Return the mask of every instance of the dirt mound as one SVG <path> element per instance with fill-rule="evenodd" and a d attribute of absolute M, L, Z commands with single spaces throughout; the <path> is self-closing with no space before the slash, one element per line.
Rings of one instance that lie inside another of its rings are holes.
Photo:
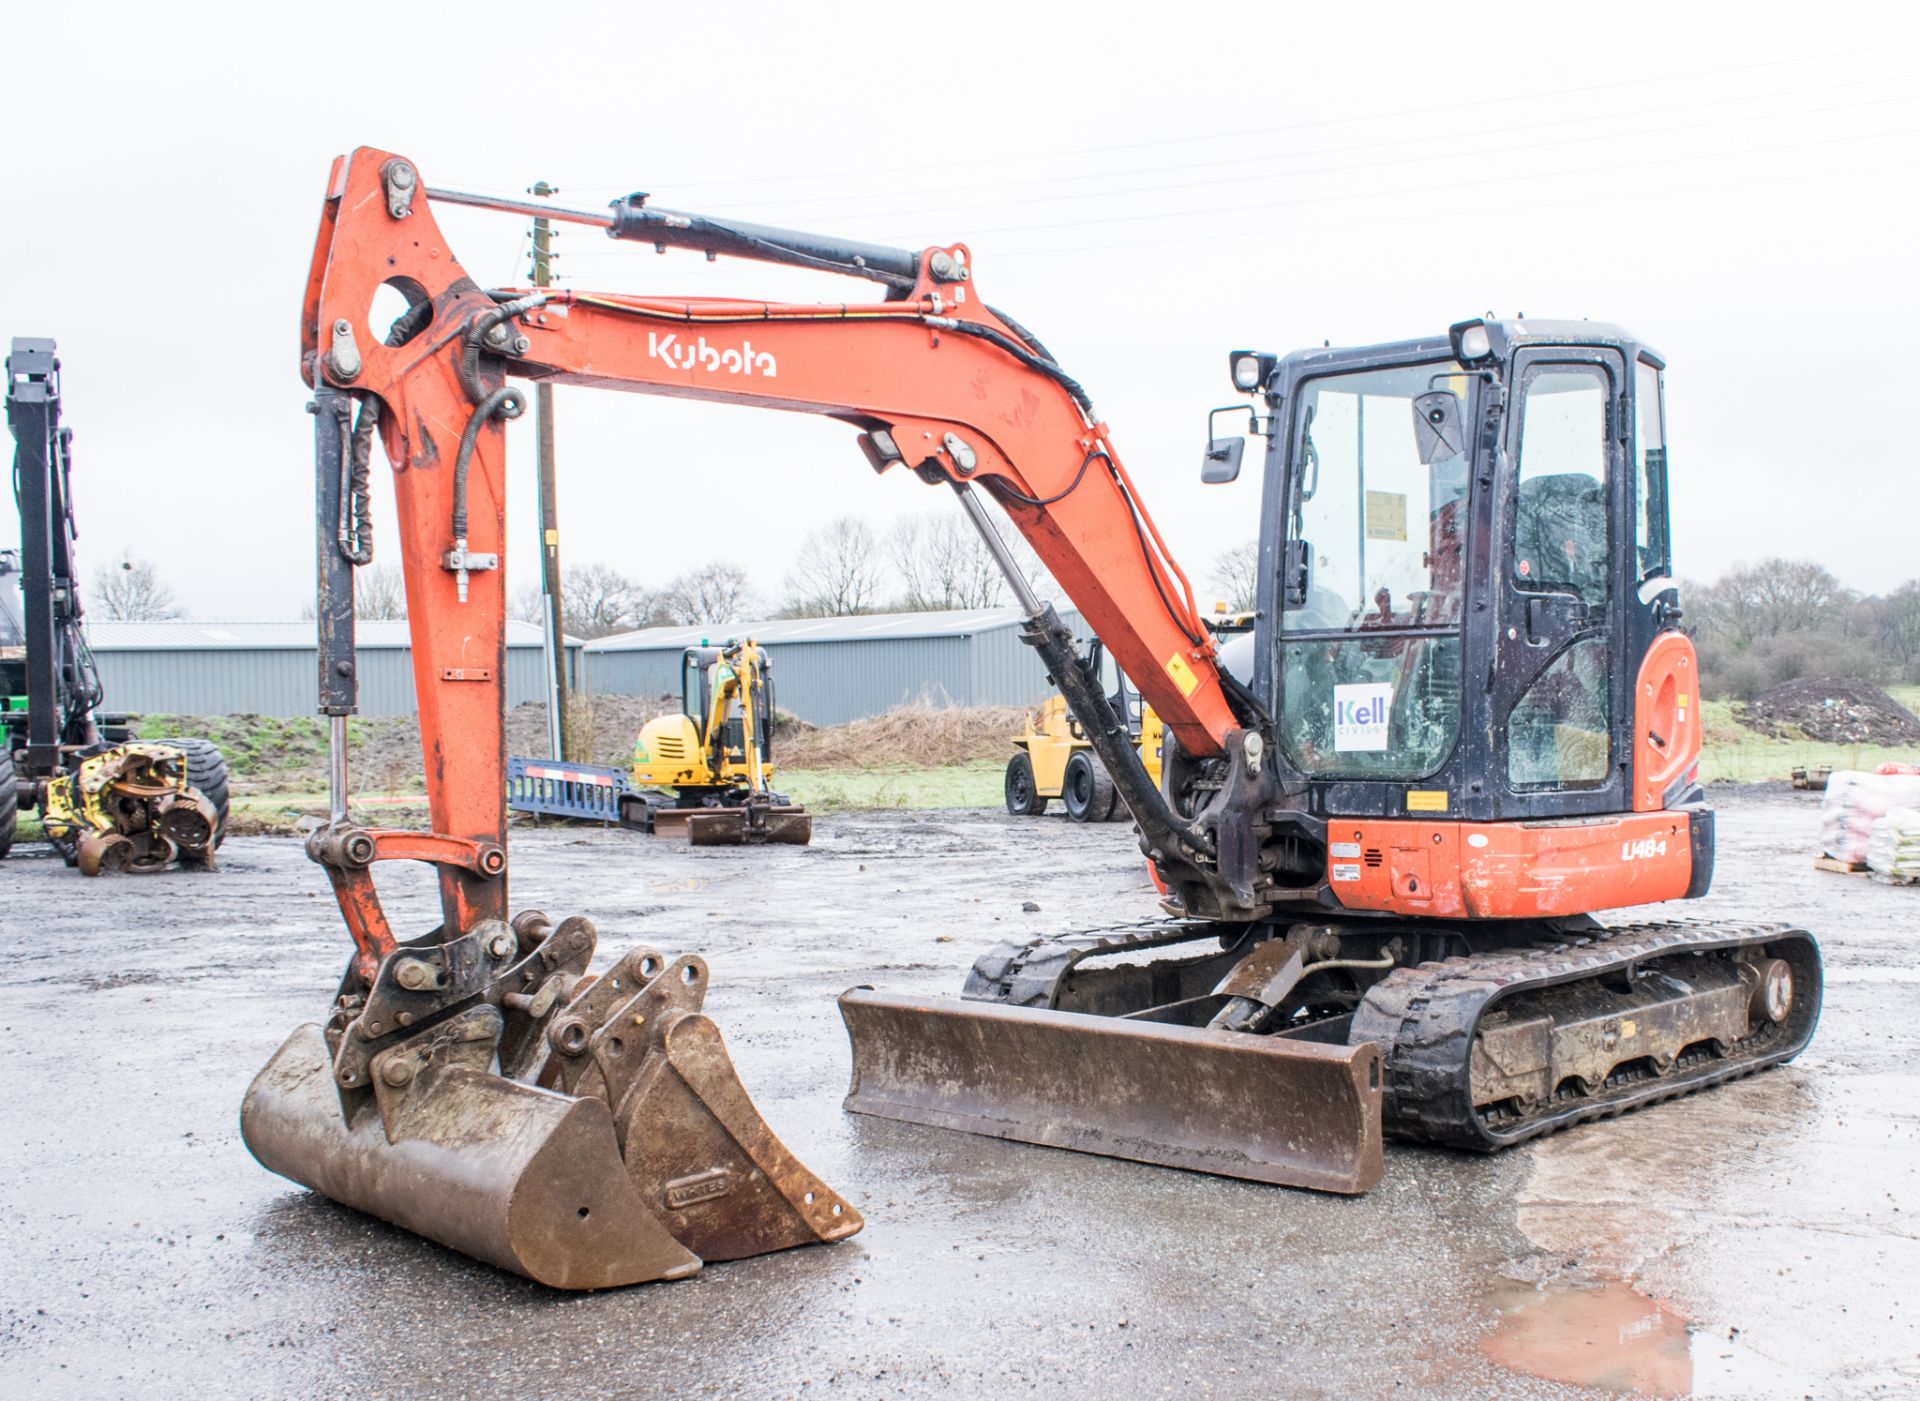
<path fill-rule="evenodd" d="M 1877 687 L 1856 678 L 1806 676 L 1766 690 L 1747 705 L 1743 719 L 1751 727 L 1789 738 L 1796 732 L 1814 740 L 1837 743 L 1898 745 L 1920 743 L 1920 719 Z"/>
<path fill-rule="evenodd" d="M 775 759 L 782 768 L 795 769 L 946 766 L 981 759 L 1004 759 L 1010 752 L 1009 739 L 1020 730 L 1029 711 L 1024 707 L 945 707 L 922 703 L 901 707 L 881 715 L 829 727 L 815 727 L 787 719 L 775 738 Z"/>
<path fill-rule="evenodd" d="M 147 738 L 174 736 L 207 738 L 222 747 L 235 778 L 234 792 L 241 795 L 321 790 L 326 786 L 326 722 L 316 717 L 274 717 L 238 714 L 205 717 L 148 715 L 139 719 L 136 733 Z M 402 793 L 424 791 L 423 761 L 417 716 L 350 717 L 349 722 L 350 766 L 356 791 Z M 672 696 L 655 699 L 612 695 L 572 696 L 569 707 L 574 742 L 590 753 L 592 762 L 623 766 L 630 761 L 634 737 L 644 722 L 678 707 Z M 508 756 L 543 757 L 548 754 L 546 705 L 532 702 L 509 709 L 505 723 Z"/>
<path fill-rule="evenodd" d="M 775 760 L 785 769 L 906 768 L 934 767 L 1007 757 L 1010 737 L 1019 732 L 1029 711 L 1021 707 L 945 707 L 921 703 L 843 725 L 820 727 L 783 715 L 775 740 Z M 326 785 L 326 725 L 319 718 L 246 715 L 194 717 L 153 715 L 141 718 L 137 732 L 147 738 L 166 735 L 207 737 L 220 745 L 229 759 L 237 795 L 321 791 Z M 416 716 L 352 717 L 349 721 L 350 765 L 357 793 L 410 794 L 424 791 L 422 757 Z M 571 698 L 572 737 L 577 750 L 594 763 L 624 768 L 630 761 L 634 740 L 644 722 L 679 709 L 678 698 L 594 694 Z M 509 756 L 542 757 L 548 755 L 546 705 L 532 702 L 508 710 L 505 745 Z"/>

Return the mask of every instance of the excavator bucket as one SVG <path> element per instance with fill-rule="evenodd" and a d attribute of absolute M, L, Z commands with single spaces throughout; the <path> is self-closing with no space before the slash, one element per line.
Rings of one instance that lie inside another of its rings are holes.
<path fill-rule="evenodd" d="M 579 1291 L 690 1276 L 706 1263 L 851 1236 L 864 1224 L 856 1210 L 797 1160 L 765 1123 L 742 1086 L 715 1023 L 700 1011 L 708 976 L 705 962 L 692 955 L 669 962 L 654 949 L 636 949 L 597 979 L 578 975 L 590 953 L 591 925 L 572 919 L 549 942 L 587 941 L 585 954 L 538 963 L 538 950 L 498 978 L 481 1000 L 365 1056 L 354 1025 L 333 1034 L 311 1025 L 298 1029 L 254 1080 L 241 1110 L 242 1138 L 263 1166 L 328 1197 L 548 1286 Z"/>
<path fill-rule="evenodd" d="M 852 1081 L 844 1108 L 879 1117 L 1227 1176 L 1344 1194 L 1368 1191 L 1382 1175 L 1382 1104 L 1379 1049 L 1371 1043 L 1349 1046 L 1115 1017 L 956 999 L 910 999 L 855 987 L 838 1001 L 853 1047 Z"/>

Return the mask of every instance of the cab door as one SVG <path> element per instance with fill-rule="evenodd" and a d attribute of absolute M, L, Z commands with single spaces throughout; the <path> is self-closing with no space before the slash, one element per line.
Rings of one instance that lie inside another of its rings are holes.
<path fill-rule="evenodd" d="M 1628 810 L 1617 719 L 1627 699 L 1620 675 L 1626 465 L 1622 433 L 1626 367 L 1619 353 L 1593 347 L 1523 348 L 1516 356 L 1505 449 L 1507 464 L 1498 568 L 1499 624 L 1491 695 L 1495 740 L 1495 786 L 1510 817 L 1547 817 Z"/>

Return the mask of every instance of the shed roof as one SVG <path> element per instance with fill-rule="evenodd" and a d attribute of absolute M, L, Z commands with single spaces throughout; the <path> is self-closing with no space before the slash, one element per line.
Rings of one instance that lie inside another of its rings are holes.
<path fill-rule="evenodd" d="M 311 650 L 318 646 L 314 621 L 274 622 L 225 622 L 190 620 L 158 621 L 89 621 L 86 634 L 94 651 Z M 363 649 L 406 649 L 412 641 L 405 620 L 363 620 L 356 623 L 356 646 Z M 505 626 L 508 647 L 541 647 L 542 631 L 537 624 L 511 620 Z M 568 637 L 568 646 L 580 646 L 578 638 Z"/>
<path fill-rule="evenodd" d="M 727 639 L 750 637 L 761 643 L 788 645 L 803 643 L 965 636 L 996 629 L 1019 626 L 1025 617 L 1017 607 L 997 608 L 889 613 L 810 619 L 777 619 L 706 626 L 661 626 L 607 636 L 584 644 L 587 652 L 678 650 L 707 641 L 716 644 Z"/>

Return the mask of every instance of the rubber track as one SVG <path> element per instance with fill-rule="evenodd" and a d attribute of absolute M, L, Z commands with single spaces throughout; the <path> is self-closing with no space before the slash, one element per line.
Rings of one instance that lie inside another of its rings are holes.
<path fill-rule="evenodd" d="M 965 983 L 964 998 L 1000 1002 L 1015 1006 L 1052 1007 L 1054 991 L 1067 973 L 1082 960 L 1096 955 L 1137 951 L 1202 940 L 1217 941 L 1222 925 L 1212 921 L 1151 920 L 1033 939 L 1022 945 L 999 944 L 977 959 Z"/>
<path fill-rule="evenodd" d="M 1523 950 L 1501 950 L 1395 970 L 1369 991 L 1355 1015 L 1349 1041 L 1379 1041 L 1384 1052 L 1384 1130 L 1391 1136 L 1491 1152 L 1591 1120 L 1610 1117 L 1747 1075 L 1796 1055 L 1812 1037 L 1822 993 L 1818 945 L 1806 931 L 1784 924 L 1679 921 L 1623 926 L 1593 937 L 1574 936 Z M 1741 1044 L 1742 1056 L 1708 1062 L 1658 1078 L 1633 1081 L 1580 1101 L 1549 1102 L 1543 1118 L 1510 1126 L 1489 1126 L 1471 1104 L 1470 1053 L 1480 1018 L 1497 999 L 1528 990 L 1583 980 L 1648 960 L 1699 950 L 1720 950 L 1791 941 L 1811 955 L 1811 979 L 1802 960 L 1795 958 L 1796 1012 L 1787 1022 L 1763 1029 Z"/>

